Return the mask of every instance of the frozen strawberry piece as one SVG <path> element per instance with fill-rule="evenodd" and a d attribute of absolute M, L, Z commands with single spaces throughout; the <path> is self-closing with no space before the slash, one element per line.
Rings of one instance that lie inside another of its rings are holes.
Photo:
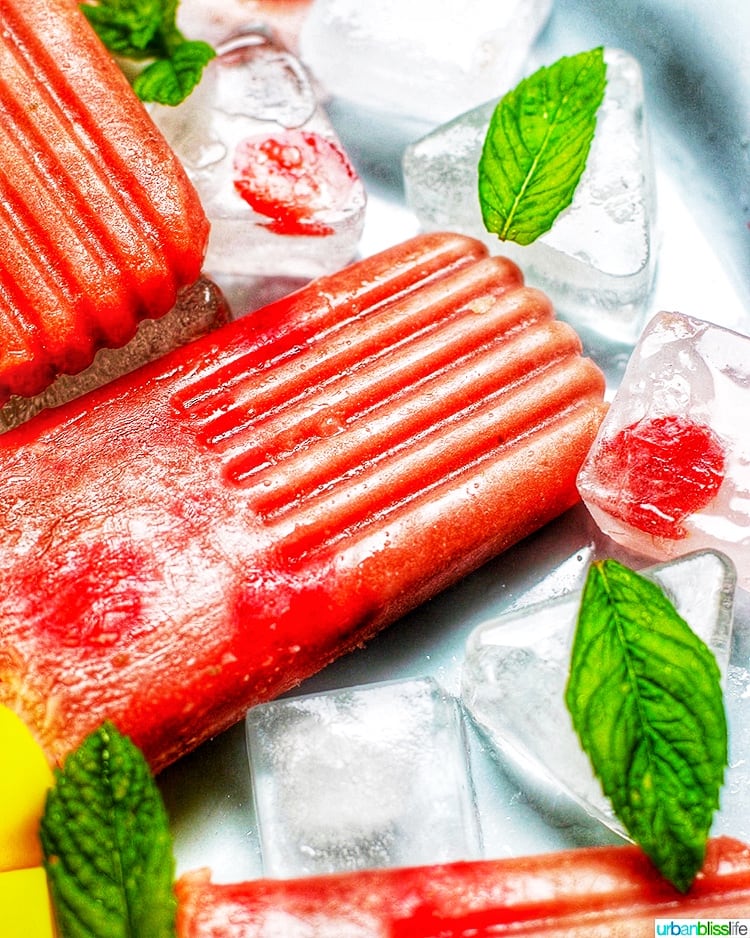
<path fill-rule="evenodd" d="M 59 373 L 85 369 L 100 346 L 119 346 L 133 336 L 139 320 L 164 314 L 174 305 L 178 289 L 198 279 L 209 229 L 198 197 L 172 153 L 75 3 L 63 0 L 7 0 L 0 9 L 0 137 L 3 155 L 0 192 L 0 403 L 13 394 L 37 394 Z"/>
<path fill-rule="evenodd" d="M 661 537 L 678 540 L 688 533 L 683 521 L 690 515 L 704 508 L 714 498 L 724 478 L 724 450 L 721 442 L 711 428 L 684 415 L 670 414 L 641 420 L 622 429 L 612 439 L 604 441 L 599 457 L 599 470 L 603 476 L 612 475 L 618 491 L 617 503 L 612 506 L 612 513 L 639 529 Z"/>
<path fill-rule="evenodd" d="M 662 562 L 700 550 L 715 550 L 727 555 L 736 567 L 738 586 L 750 588 L 750 505 L 747 468 L 750 463 L 750 436 L 746 430 L 750 373 L 750 337 L 676 311 L 661 311 L 651 319 L 634 348 L 597 438 L 580 471 L 578 485 L 583 501 L 603 533 L 632 552 Z"/>
<path fill-rule="evenodd" d="M 177 883 L 179 938 L 258 938 L 272 934 L 303 935 L 307 938 L 485 938 L 504 935 L 551 936 L 558 938 L 653 938 L 655 918 L 741 917 L 750 915 L 750 848 L 726 837 L 710 840 L 704 867 L 687 894 L 681 894 L 657 874 L 642 851 L 634 846 L 584 848 L 517 859 L 484 860 L 427 867 L 373 870 L 289 880 L 260 880 L 234 884 L 212 884 L 208 869 L 184 874 Z"/>
<path fill-rule="evenodd" d="M 263 25 L 245 25 L 223 37 L 196 90 L 177 108 L 153 105 L 148 109 L 198 189 L 212 228 L 204 268 L 214 276 L 244 279 L 256 276 L 308 279 L 337 270 L 354 258 L 365 220 L 366 196 L 364 185 L 347 156 L 305 66 Z"/>
<path fill-rule="evenodd" d="M 344 151 L 335 142 L 313 132 L 288 130 L 268 136 L 259 136 L 241 141 L 235 153 L 234 164 L 235 174 L 234 187 L 253 210 L 268 218 L 267 226 L 278 234 L 291 235 L 304 234 L 323 237 L 335 233 L 331 223 L 348 209 L 352 190 L 360 183 Z"/>
<path fill-rule="evenodd" d="M 37 417 L 0 438 L 0 557 L 5 579 L 0 601 L 0 700 L 19 710 L 53 761 L 58 760 L 106 717 L 137 742 L 156 770 L 239 719 L 249 706 L 284 692 L 578 501 L 574 478 L 603 417 L 604 376 L 584 357 L 573 329 L 555 320 L 547 297 L 523 284 L 519 268 L 461 236 L 434 234 L 414 239 L 317 281 L 83 398 Z"/>

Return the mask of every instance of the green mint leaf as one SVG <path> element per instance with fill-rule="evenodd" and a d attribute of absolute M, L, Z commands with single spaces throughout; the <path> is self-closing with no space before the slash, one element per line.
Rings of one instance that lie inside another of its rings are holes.
<path fill-rule="evenodd" d="M 154 102 L 172 106 L 176 106 L 188 96 L 200 80 L 205 65 L 214 57 L 215 53 L 211 46 L 201 41 L 185 41 L 174 49 L 171 57 L 158 60 L 150 65 L 134 79 L 133 88 L 140 99 L 145 102 Z"/>
<path fill-rule="evenodd" d="M 596 115 L 603 98 L 606 81 L 606 68 L 601 47 L 562 59 L 528 77 L 500 100 L 491 119 L 479 164 L 479 199 L 485 228 L 503 240 L 511 240 L 523 245 L 529 244 L 551 228 L 559 213 L 570 204 L 586 164 L 596 125 Z"/>
<path fill-rule="evenodd" d="M 108 723 L 89 736 L 56 773 L 55 785 L 49 792 L 40 831 L 48 877 L 61 938 L 173 938 L 175 931 L 176 902 L 173 891 L 175 866 L 166 811 L 145 759 L 135 745 Z"/>
<path fill-rule="evenodd" d="M 586 582 L 573 646 L 566 700 L 576 731 L 607 796 L 626 829 L 664 875 L 680 890 L 686 892 L 704 861 L 705 847 L 727 762 L 727 729 L 718 667 L 711 652 L 683 620 L 658 585 L 611 559 L 591 565 Z"/>
<path fill-rule="evenodd" d="M 177 106 L 188 96 L 200 80 L 205 66 L 215 55 L 214 49 L 206 42 L 189 40 L 182 35 L 176 25 L 178 0 L 87 0 L 79 5 L 107 49 L 116 56 L 137 61 L 154 60 L 131 81 L 135 92 L 143 101 Z"/>
<path fill-rule="evenodd" d="M 112 53 L 127 58 L 140 59 L 153 56 L 159 43 L 158 36 L 163 18 L 163 0 L 104 0 L 96 4 L 87 2 L 81 4 L 81 9 L 103 43 Z"/>

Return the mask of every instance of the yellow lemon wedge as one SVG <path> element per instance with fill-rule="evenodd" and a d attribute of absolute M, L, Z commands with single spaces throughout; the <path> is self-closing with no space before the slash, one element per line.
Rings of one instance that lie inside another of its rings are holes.
<path fill-rule="evenodd" d="M 0 704 L 0 750 L 3 768 L 0 777 L 0 872 L 38 866 L 43 862 L 38 830 L 40 819 L 44 810 L 46 793 L 53 783 L 53 774 L 42 751 L 26 725 L 15 712 Z"/>
<path fill-rule="evenodd" d="M 26 869 L 21 869 L 0 873 L 0 934 L 5 938 L 53 938 L 55 930 L 45 871 L 40 867 Z"/>

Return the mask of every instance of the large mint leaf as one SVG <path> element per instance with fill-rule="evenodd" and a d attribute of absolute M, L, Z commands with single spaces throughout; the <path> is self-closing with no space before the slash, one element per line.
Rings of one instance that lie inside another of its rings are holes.
<path fill-rule="evenodd" d="M 205 66 L 215 55 L 215 51 L 207 42 L 186 39 L 176 25 L 178 0 L 84 0 L 80 7 L 104 44 L 113 54 L 136 61 L 153 60 L 144 70 L 138 73 L 132 82 L 134 91 L 142 101 L 177 106 L 189 95 L 200 80 Z"/>
<path fill-rule="evenodd" d="M 156 102 L 174 107 L 184 100 L 199 82 L 205 65 L 216 55 L 213 48 L 205 42 L 196 40 L 183 42 L 175 48 L 170 57 L 160 59 L 151 64 L 134 79 L 133 87 L 139 98 L 145 102 Z"/>
<path fill-rule="evenodd" d="M 576 731 L 609 800 L 626 829 L 668 879 L 682 892 L 688 889 L 704 860 L 705 848 L 727 761 L 727 731 L 719 669 L 711 652 L 683 620 L 660 588 L 654 583 L 611 559 L 592 565 L 587 578 L 573 647 L 566 699 Z"/>
<path fill-rule="evenodd" d="M 103 0 L 103 2 L 85 2 L 80 4 L 82 10 L 104 44 L 112 53 L 130 58 L 138 59 L 154 54 L 153 47 L 156 42 L 163 15 L 163 7 L 162 0 Z"/>
<path fill-rule="evenodd" d="M 174 938 L 176 905 L 173 889 L 175 866 L 166 812 L 158 789 L 139 749 L 107 723 L 89 737 L 68 757 L 62 770 L 58 770 L 54 787 L 50 790 L 40 831 L 50 887 L 62 938 Z"/>
<path fill-rule="evenodd" d="M 585 166 L 596 126 L 596 115 L 604 95 L 606 72 L 602 47 L 565 58 L 532 74 L 503 97 L 494 111 L 485 140 L 479 166 L 479 199 L 485 227 L 500 238 L 527 245 L 551 228 L 559 213 L 570 204 Z"/>

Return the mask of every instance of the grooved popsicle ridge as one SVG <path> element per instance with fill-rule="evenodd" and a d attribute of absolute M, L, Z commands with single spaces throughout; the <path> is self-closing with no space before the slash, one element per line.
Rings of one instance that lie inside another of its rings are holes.
<path fill-rule="evenodd" d="M 290 412 L 289 421 L 295 422 L 300 406 L 315 410 L 330 386 L 353 383 L 355 376 L 391 370 L 399 371 L 398 380 L 410 380 L 398 363 L 411 363 L 411 369 L 425 369 L 420 357 L 436 344 L 435 335 L 455 320 L 467 315 L 478 320 L 492 305 L 497 298 L 517 287 L 516 270 L 508 272 L 504 263 L 491 259 L 455 272 L 451 271 L 437 281 L 414 284 L 394 301 L 369 308 L 362 306 L 356 319 L 348 319 L 305 338 L 305 342 L 278 355 L 274 345 L 269 347 L 263 360 L 257 363 L 254 350 L 245 358 L 243 378 L 233 381 L 231 405 L 216 412 L 211 411 L 195 414 L 203 428 L 203 441 L 221 450 L 234 446 L 237 436 L 254 438 L 258 423 L 275 414 L 284 422 L 283 412 Z M 450 357 L 460 354 L 461 344 L 477 339 L 467 335 L 466 322 L 459 326 Z M 372 377 L 370 397 L 378 402 L 388 391 Z M 241 469 L 234 476 L 241 477 Z"/>
<path fill-rule="evenodd" d="M 534 294 L 526 294 L 527 302 L 498 303 L 493 312 L 452 317 L 410 337 L 410 341 L 381 351 L 356 369 L 357 386 L 351 390 L 352 374 L 344 372 L 283 408 L 256 413 L 250 434 L 226 453 L 229 478 L 248 485 L 260 473 L 265 502 L 285 475 L 292 472 L 297 452 L 324 447 L 328 454 L 318 464 L 331 474 L 336 463 L 355 464 L 415 439 L 426 429 L 443 423 L 485 401 L 492 394 L 544 365 L 541 356 L 550 354 L 532 331 L 513 337 L 521 316 L 549 318 L 550 310 L 537 302 Z M 268 450 L 280 455 L 269 463 L 264 454 Z M 300 491 L 307 490 L 298 476 L 296 484 Z M 511 343 L 511 348 L 500 348 L 502 342 Z M 269 473 L 258 472 L 267 465 Z"/>
<path fill-rule="evenodd" d="M 76 266 L 85 254 L 85 262 L 98 267 L 100 263 L 93 245 L 80 241 L 63 210 L 61 199 L 58 210 L 46 204 L 47 194 L 38 199 L 31 181 L 22 189 L 12 185 L 4 174 L 0 174 L 0 222 L 5 240 L 5 258 L 2 263 L 9 288 L 6 298 L 6 316 L 39 333 L 48 353 L 53 351 L 53 342 L 64 345 L 73 362 L 82 350 L 84 360 L 91 352 L 92 322 L 83 323 L 80 313 L 91 305 L 81 298 L 81 289 L 76 277 Z M 14 161 L 18 178 L 21 158 L 11 152 L 9 124 L 0 106 L 0 147 L 5 155 Z M 40 213 L 47 219 L 47 225 L 43 229 L 38 220 Z M 70 250 L 61 256 L 60 246 L 62 240 Z M 54 331 L 43 329 L 44 322 L 54 323 Z M 36 302 L 30 305 L 29 297 L 36 293 Z M 36 205 L 29 203 L 28 197 L 36 198 Z M 31 174 L 37 171 L 30 165 Z M 52 340 L 45 334 L 50 331 Z"/>
<path fill-rule="evenodd" d="M 395 249 L 385 249 L 376 277 L 369 272 L 374 263 L 371 258 L 358 262 L 360 280 L 346 291 L 337 286 L 336 275 L 323 276 L 291 298 L 285 298 L 252 314 L 257 325 L 257 339 L 249 350 L 246 344 L 226 347 L 215 364 L 206 366 L 173 396 L 173 407 L 208 425 L 236 403 L 235 386 L 250 384 L 252 377 L 293 358 L 313 340 L 318 341 L 347 327 L 366 310 L 371 313 L 396 302 L 421 287 L 438 282 L 486 256 L 478 242 L 472 244 L 459 235 L 441 234 L 424 236 L 424 251 L 414 256 L 401 257 Z M 520 282 L 521 273 L 511 261 L 497 259 L 508 282 Z"/>
<path fill-rule="evenodd" d="M 27 363 L 33 360 L 34 355 L 32 345 L 33 336 L 39 329 L 39 320 L 37 316 L 21 316 L 18 311 L 22 298 L 19 285 L 11 270 L 0 259 L 0 328 L 6 339 L 5 343 L 0 343 L 0 368 L 7 367 L 12 368 L 19 362 Z M 0 224 L 2 224 L 2 208 L 0 204 Z"/>
<path fill-rule="evenodd" d="M 48 44 L 49 37 L 35 29 L 33 16 L 28 12 L 21 15 L 12 3 L 3 3 L 2 22 L 7 38 L 3 44 L 2 95 L 9 116 L 24 135 L 29 135 L 40 148 L 37 157 L 38 162 L 46 161 L 49 183 L 64 182 L 69 194 L 77 193 L 82 207 L 95 191 L 116 205 L 128 227 L 134 233 L 148 232 L 157 241 L 162 227 L 158 208 L 139 185 L 122 188 L 122 176 L 131 170 L 114 144 L 109 131 L 123 120 L 116 110 L 105 120 L 85 106 L 79 94 L 81 85 L 112 85 L 112 79 L 95 76 L 95 69 L 84 75 L 72 73 L 54 55 Z M 75 46 L 84 48 L 93 43 L 101 55 L 107 55 L 91 32 L 88 24 L 82 17 L 76 24 Z M 107 229 L 92 209 L 87 218 L 100 229 Z M 121 76 L 113 73 L 121 84 Z M 33 6 L 29 0 L 24 7 Z"/>
<path fill-rule="evenodd" d="M 102 278 L 117 271 L 124 282 L 132 281 L 130 267 L 137 256 L 145 263 L 164 265 L 157 252 L 159 221 L 155 208 L 135 186 L 122 186 L 122 168 L 107 138 L 106 127 L 80 106 L 71 88 L 64 98 L 54 90 L 70 84 L 67 76 L 50 56 L 42 41 L 5 9 L 3 13 L 4 26 L 10 31 L 10 40 L 1 46 L 0 110 L 3 130 L 3 153 L 26 184 L 15 192 L 18 206 L 17 224 L 29 233 L 30 247 L 22 262 L 34 263 L 34 229 L 41 222 L 46 223 L 48 242 L 57 247 L 47 253 L 43 263 L 69 266 L 64 294 L 71 301 L 81 289 L 76 285 L 77 253 L 83 255 L 78 263 L 90 263 Z M 104 204 L 108 210 L 103 216 L 99 210 Z"/>
<path fill-rule="evenodd" d="M 165 314 L 174 304 L 178 288 L 197 279 L 207 240 L 207 222 L 195 190 L 118 68 L 75 4 L 69 0 L 6 0 L 0 7 L 0 147 L 4 155 L 0 178 L 0 268 L 6 273 L 2 300 L 7 309 L 6 322 L 17 324 L 26 340 L 10 325 L 0 333 L 0 397 L 37 394 L 61 372 L 76 373 L 89 365 L 98 347 L 122 345 L 132 337 L 140 319 Z"/>
<path fill-rule="evenodd" d="M 412 438 L 392 439 L 384 451 L 359 464 L 356 451 L 349 453 L 348 465 L 340 475 L 331 477 L 328 448 L 320 446 L 308 448 L 296 465 L 272 467 L 258 485 L 258 511 L 265 522 L 272 525 L 288 559 L 300 558 L 311 551 L 319 551 L 379 524 L 411 503 L 429 498 L 438 488 L 461 486 L 461 477 L 472 479 L 481 474 L 482 466 L 514 449 L 522 449 L 530 438 L 559 421 L 564 421 L 583 397 L 592 393 L 592 374 L 572 355 L 536 373 L 533 379 L 507 391 L 498 388 L 483 404 L 450 415 L 449 419 L 430 425 L 427 412 L 421 433 Z M 280 473 L 287 486 L 265 496 L 264 484 L 270 476 Z"/>

